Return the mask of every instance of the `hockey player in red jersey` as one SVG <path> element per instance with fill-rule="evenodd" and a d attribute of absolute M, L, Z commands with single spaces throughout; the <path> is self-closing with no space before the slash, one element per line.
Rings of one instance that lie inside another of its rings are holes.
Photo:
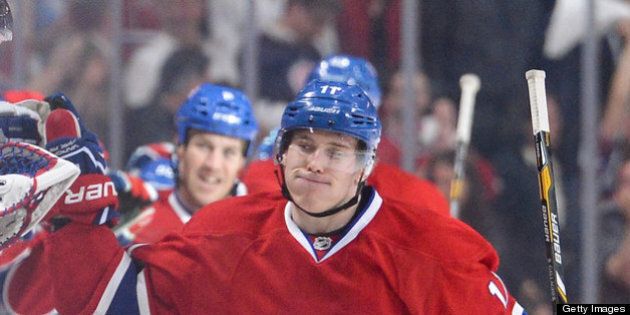
<path fill-rule="evenodd" d="M 337 314 L 341 313 L 378 314 L 520 314 L 524 311 L 513 299 L 495 272 L 498 266 L 498 257 L 490 244 L 462 222 L 410 204 L 380 196 L 378 190 L 364 183 L 373 168 L 381 127 L 375 109 L 361 89 L 344 83 L 313 81 L 286 107 L 277 139 L 277 160 L 281 167 L 282 192 L 269 192 L 228 199 L 210 204 L 197 212 L 180 233 L 171 234 L 155 244 L 134 246 L 125 253 L 108 228 L 72 220 L 75 215 L 60 208 L 58 213 L 72 219 L 68 224 L 62 225 L 46 240 L 46 258 L 49 262 L 57 309 L 62 313 L 77 314 L 97 313 L 216 314 Z M 85 208 L 86 214 L 99 210 Z"/>
<path fill-rule="evenodd" d="M 178 133 L 176 187 L 167 198 L 161 199 L 148 208 L 143 210 L 139 216 L 116 232 L 123 242 L 150 243 L 157 241 L 170 232 L 179 230 L 199 208 L 213 202 L 232 196 L 244 195 L 247 191 L 246 187 L 237 179 L 244 166 L 258 130 L 257 124 L 249 101 L 243 93 L 235 89 L 206 83 L 197 87 L 179 109 L 176 115 L 176 121 Z"/>
<path fill-rule="evenodd" d="M 430 199 L 432 203 L 419 205 L 422 209 L 429 209 L 450 216 L 449 205 L 447 200 L 435 185 L 428 181 L 406 172 L 395 166 L 381 163 L 377 163 L 372 173 L 367 179 L 367 183 L 378 189 L 380 195 L 411 203 L 420 203 Z M 359 57 L 338 54 L 325 57 L 311 72 L 307 81 L 317 80 L 343 82 L 350 84 L 356 84 L 364 90 L 374 105 L 378 110 L 381 100 L 381 92 L 376 71 L 369 61 Z M 271 158 L 271 153 L 277 130 L 274 130 L 262 143 L 257 154 L 258 160 L 251 162 L 246 169 L 242 177 L 243 181 L 247 186 L 250 193 L 278 190 L 279 186 L 273 174 L 276 168 Z M 401 185 L 406 189 L 400 189 Z"/>

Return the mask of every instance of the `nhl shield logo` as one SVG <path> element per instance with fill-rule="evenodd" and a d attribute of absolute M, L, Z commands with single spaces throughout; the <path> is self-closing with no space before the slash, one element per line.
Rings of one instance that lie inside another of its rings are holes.
<path fill-rule="evenodd" d="M 314 239 L 313 245 L 314 249 L 319 250 L 327 250 L 331 247 L 332 243 L 332 239 L 329 237 L 323 237 L 321 236 Z"/>

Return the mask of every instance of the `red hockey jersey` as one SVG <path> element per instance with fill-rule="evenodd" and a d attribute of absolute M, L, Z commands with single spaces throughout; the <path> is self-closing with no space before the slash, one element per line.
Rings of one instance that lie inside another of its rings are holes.
<path fill-rule="evenodd" d="M 174 191 L 166 198 L 160 199 L 149 207 L 143 210 L 140 214 L 124 227 L 115 232 L 124 243 L 128 242 L 141 243 L 153 243 L 159 240 L 170 232 L 179 231 L 191 217 L 190 211 L 185 209 L 184 205 L 180 202 Z"/>
<path fill-rule="evenodd" d="M 116 231 L 116 235 L 123 244 L 134 243 L 138 244 L 143 243 L 153 243 L 159 240 L 169 233 L 179 231 L 190 219 L 194 209 L 187 209 L 177 196 L 177 192 L 173 190 L 167 198 L 161 198 L 151 206 L 145 209 L 135 218 L 125 226 Z M 238 196 L 247 194 L 247 188 L 242 182 L 237 182 L 233 190 L 232 194 Z"/>
<path fill-rule="evenodd" d="M 130 248 L 131 257 L 120 248 L 110 231 L 104 228 L 72 223 L 51 236 L 47 244 L 58 309 L 64 313 L 142 313 L 150 311 L 157 314 L 296 314 L 521 314 L 523 310 L 513 299 L 497 275 L 498 259 L 492 246 L 469 227 L 457 220 L 425 210 L 419 211 L 409 209 L 409 205 L 380 197 L 374 190 L 361 214 L 351 222 L 348 232 L 319 260 L 309 239 L 292 220 L 287 202 L 276 192 L 229 199 L 209 205 L 198 212 L 179 234 L 172 234 L 156 244 Z"/>
<path fill-rule="evenodd" d="M 377 189 L 383 198 L 396 200 L 418 206 L 423 209 L 429 209 L 446 215 L 450 215 L 448 201 L 439 189 L 432 183 L 426 180 L 421 179 L 394 166 L 387 164 L 377 163 L 372 173 L 368 179 L 367 183 Z M 242 176 L 242 180 L 246 185 L 251 194 L 267 191 L 280 191 L 280 186 L 274 172 L 276 168 L 272 160 L 258 160 L 250 163 Z"/>

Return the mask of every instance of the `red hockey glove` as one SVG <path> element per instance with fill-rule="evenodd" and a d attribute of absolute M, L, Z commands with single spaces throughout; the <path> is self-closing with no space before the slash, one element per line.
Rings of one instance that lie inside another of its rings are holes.
<path fill-rule="evenodd" d="M 96 136 L 84 127 L 76 115 L 74 107 L 65 95 L 57 95 L 46 99 L 54 110 L 50 113 L 45 126 L 48 149 L 53 153 L 79 166 L 82 173 L 55 206 L 55 210 L 51 214 L 48 221 L 52 223 L 53 229 L 58 228 L 69 221 L 73 221 L 88 224 L 100 224 L 115 225 L 118 215 L 115 209 L 118 204 L 117 193 L 111 180 L 106 174 L 107 165 L 103 156 L 103 151 L 99 144 Z"/>

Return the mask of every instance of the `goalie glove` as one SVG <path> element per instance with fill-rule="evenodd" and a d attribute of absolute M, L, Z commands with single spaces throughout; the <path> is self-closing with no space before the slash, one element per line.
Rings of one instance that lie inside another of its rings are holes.
<path fill-rule="evenodd" d="M 26 143 L 6 142 L 0 144 L 0 246 L 4 247 L 30 231 L 39 222 L 44 218 L 56 202 L 79 175 L 79 168 L 67 161 L 58 158 L 45 150 Z"/>
<path fill-rule="evenodd" d="M 59 228 L 69 221 L 73 221 L 88 224 L 104 224 L 112 226 L 116 224 L 118 216 L 115 210 L 118 205 L 117 193 L 111 180 L 106 174 L 107 166 L 103 155 L 103 151 L 99 145 L 96 135 L 87 130 L 76 115 L 76 111 L 68 98 L 61 94 L 58 94 L 48 99 L 53 109 L 46 122 L 47 149 L 53 153 L 79 166 L 81 174 L 56 205 L 48 220 L 52 225 L 53 230 Z"/>

